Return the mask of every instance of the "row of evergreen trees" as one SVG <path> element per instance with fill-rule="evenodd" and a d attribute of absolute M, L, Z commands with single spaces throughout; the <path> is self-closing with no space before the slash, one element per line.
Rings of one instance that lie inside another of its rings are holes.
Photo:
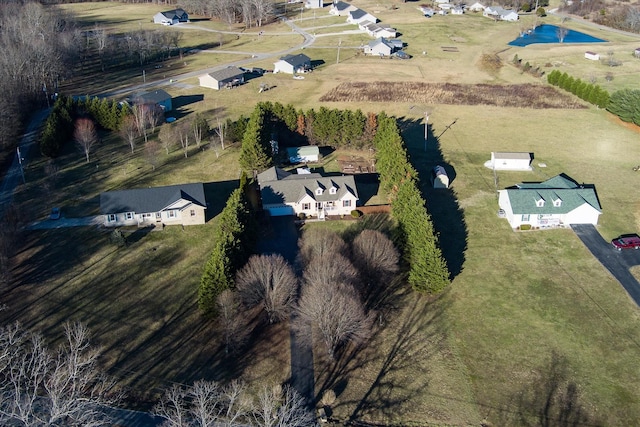
<path fill-rule="evenodd" d="M 130 108 L 125 104 L 121 105 L 115 101 L 104 98 L 90 97 L 89 96 L 76 99 L 61 94 L 56 100 L 51 112 L 46 121 L 40 139 L 40 151 L 45 156 L 53 158 L 59 156 L 65 144 L 72 139 L 74 128 L 74 120 L 79 117 L 90 117 L 97 123 L 100 128 L 115 131 L 119 129 L 125 116 L 131 113 Z"/>
<path fill-rule="evenodd" d="M 636 89 L 625 89 L 614 92 L 611 96 L 607 110 L 616 115 L 622 120 L 626 122 L 630 122 L 640 126 L 640 90 Z"/>
<path fill-rule="evenodd" d="M 239 188 L 233 191 L 219 217 L 217 227 L 213 237 L 214 247 L 209 259 L 205 265 L 198 293 L 199 308 L 209 315 L 215 315 L 217 298 L 225 289 L 231 289 L 235 287 L 235 275 L 252 253 L 256 233 L 255 218 L 251 210 L 247 194 L 250 188 L 245 173 L 241 177 Z"/>
<path fill-rule="evenodd" d="M 547 79 L 550 84 L 557 86 L 577 96 L 581 99 L 599 107 L 600 108 L 607 108 L 610 100 L 610 96 L 608 92 L 600 87 L 601 86 L 585 82 L 578 78 L 577 79 L 567 74 L 566 72 L 562 73 L 558 70 L 554 70 L 548 74 Z"/>
<path fill-rule="evenodd" d="M 449 282 L 449 272 L 438 243 L 431 218 L 426 209 L 425 202 L 419 190 L 417 172 L 409 162 L 404 144 L 396 120 L 382 113 L 377 118 L 378 125 L 374 140 L 377 160 L 376 167 L 380 175 L 380 188 L 388 194 L 391 201 L 393 217 L 398 221 L 401 245 L 404 249 L 404 258 L 409 267 L 408 280 L 413 289 L 420 292 L 437 293 L 443 290 Z"/>

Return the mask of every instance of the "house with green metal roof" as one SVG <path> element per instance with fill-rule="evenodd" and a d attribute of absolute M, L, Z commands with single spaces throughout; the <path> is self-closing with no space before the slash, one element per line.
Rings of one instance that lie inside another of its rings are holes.
<path fill-rule="evenodd" d="M 590 224 L 597 225 L 602 210 L 594 185 L 579 184 L 565 174 L 561 174 L 542 182 L 523 183 L 498 191 L 500 212 L 508 221 L 513 229 L 519 229 L 524 225 L 533 229 L 568 227 L 573 224 Z"/>
<path fill-rule="evenodd" d="M 316 217 L 323 220 L 328 216 L 349 215 L 356 207 L 359 199 L 354 177 L 350 175 L 332 176 L 323 176 L 317 173 L 294 174 L 279 168 L 273 167 L 258 175 L 258 181 L 260 188 L 263 209 L 273 216 L 298 215 L 303 214 L 308 217 Z"/>
<path fill-rule="evenodd" d="M 100 194 L 100 211 L 103 216 L 104 226 L 111 227 L 135 225 L 139 226 L 156 225 L 189 225 L 204 224 L 206 220 L 205 214 L 206 206 L 204 187 L 202 183 L 186 184 L 104 192 Z"/>

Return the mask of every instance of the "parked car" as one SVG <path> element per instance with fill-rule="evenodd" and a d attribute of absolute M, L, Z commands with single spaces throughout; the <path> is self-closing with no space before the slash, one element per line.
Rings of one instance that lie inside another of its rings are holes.
<path fill-rule="evenodd" d="M 640 237 L 636 234 L 631 234 L 627 235 L 623 235 L 613 239 L 611 243 L 616 249 L 620 251 L 623 249 L 640 249 Z"/>
<path fill-rule="evenodd" d="M 59 207 L 53 207 L 49 216 L 49 219 L 54 220 L 56 220 L 60 219 L 61 215 L 61 211 Z"/>

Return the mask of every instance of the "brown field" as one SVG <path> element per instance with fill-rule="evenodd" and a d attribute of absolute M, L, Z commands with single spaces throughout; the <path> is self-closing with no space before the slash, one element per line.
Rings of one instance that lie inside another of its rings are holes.
<path fill-rule="evenodd" d="M 523 107 L 537 109 L 579 109 L 587 107 L 574 97 L 559 92 L 554 88 L 547 85 L 522 84 L 516 85 L 491 85 L 487 84 L 465 85 L 446 83 L 430 83 L 408 82 L 401 83 L 387 82 L 351 82 L 342 84 L 320 97 L 320 101 L 329 102 L 410 102 L 432 104 L 463 105 L 487 105 L 503 107 Z"/>

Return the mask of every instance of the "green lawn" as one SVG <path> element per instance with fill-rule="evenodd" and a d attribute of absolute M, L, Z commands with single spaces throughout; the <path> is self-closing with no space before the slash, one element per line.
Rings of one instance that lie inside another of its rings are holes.
<path fill-rule="evenodd" d="M 480 54 L 498 52 L 506 64 L 514 55 L 548 69 L 555 68 L 584 79 L 595 72 L 596 82 L 611 90 L 631 85 L 640 68 L 640 61 L 627 60 L 623 53 L 638 41 L 615 34 L 602 50 L 611 49 L 625 62 L 618 68 L 584 60 L 584 46 L 510 48 L 505 44 L 516 36 L 520 24 L 496 23 L 477 15 L 424 19 L 413 4 L 361 0 L 354 3 L 399 29 L 413 60 L 395 61 L 364 57 L 345 47 L 336 65 L 337 44 L 360 44 L 360 36 L 325 36 L 303 52 L 324 64 L 300 81 L 288 75 L 269 75 L 227 92 L 202 89 L 194 78 L 165 88 L 173 97 L 202 95 L 202 100 L 183 106 L 181 115 L 204 111 L 212 124 L 216 119 L 249 114 L 257 101 L 277 101 L 303 109 L 324 107 L 384 111 L 400 119 L 411 160 L 423 179 L 428 206 L 455 276 L 451 286 L 439 297 L 398 296 L 398 307 L 362 350 L 332 365 L 319 355 L 316 362 L 317 393 L 328 387 L 336 389 L 335 417 L 399 425 L 533 425 L 549 400 L 549 414 L 589 425 L 633 425 L 640 417 L 640 405 L 636 391 L 640 378 L 639 309 L 569 229 L 514 234 L 505 220 L 497 218 L 497 190 L 524 181 L 541 181 L 562 172 L 581 182 L 595 185 L 603 209 L 599 229 L 605 239 L 640 229 L 640 177 L 631 167 L 640 163 L 639 132 L 621 126 L 603 110 L 546 110 L 448 105 L 412 105 L 402 100 L 394 103 L 320 103 L 318 99 L 337 84 L 350 81 L 405 80 L 466 83 L 544 83 L 507 64 L 495 76 L 477 68 Z M 171 228 L 145 235 L 134 234 L 130 246 L 118 249 L 109 242 L 108 234 L 94 229 L 28 232 L 16 258 L 15 281 L 7 291 L 2 319 L 20 320 L 54 339 L 61 333 L 61 323 L 69 319 L 86 321 L 105 351 L 105 366 L 131 388 L 133 397 L 148 400 L 172 381 L 187 383 L 202 377 L 212 379 L 285 380 L 289 377 L 287 324 L 256 330 L 249 350 L 232 359 L 222 356 L 215 322 L 201 318 L 194 303 L 201 270 L 210 249 L 214 220 L 201 227 Z M 97 213 L 97 196 L 104 190 L 200 181 L 212 183 L 213 211 L 218 212 L 239 177 L 238 146 L 232 146 L 218 158 L 212 150 L 193 150 L 186 159 L 178 149 L 162 155 L 155 171 L 145 159 L 141 143 L 132 155 L 124 142 L 114 135 L 105 135 L 88 165 L 72 146 L 57 161 L 60 177 L 48 187 L 42 158 L 28 164 L 27 181 L 15 198 L 28 219 L 43 218 L 52 205 L 63 206 L 63 213 L 82 215 Z M 88 3 L 64 5 L 86 17 L 87 26 L 106 18 L 118 32 L 145 24 L 162 6 L 146 4 Z M 534 152 L 533 172 L 500 172 L 496 179 L 483 165 L 493 150 Z M 296 45 L 296 36 L 267 34 L 284 30 L 279 22 L 275 28 L 265 27 L 266 36 L 243 35 L 233 49 L 244 50 L 244 37 L 257 49 Z M 435 192 L 427 188 L 429 166 L 445 162 L 455 170 L 451 192 Z M 186 56 L 187 66 L 174 61 L 175 73 L 195 70 L 238 57 L 205 52 Z M 204 43 L 213 33 L 192 29 L 183 38 L 193 47 Z M 138 72 L 120 75 L 106 90 L 140 80 Z M 313 20 L 313 12 L 304 11 L 304 27 L 334 22 L 334 18 Z M 429 144 L 425 152 L 423 136 L 424 110 L 430 111 Z M 354 221 L 321 224 L 348 232 Z M 89 79 L 77 82 L 76 90 L 100 86 Z M 579 22 L 569 21 L 570 28 L 593 33 Z M 275 87 L 259 95 L 257 88 L 263 81 Z M 209 29 L 228 29 L 222 24 L 200 22 Z M 458 46 L 459 53 L 443 52 L 441 46 Z M 254 65 L 272 69 L 272 61 L 256 61 Z M 611 82 L 603 83 L 606 72 L 615 74 Z M 167 67 L 155 73 L 171 74 Z"/>

